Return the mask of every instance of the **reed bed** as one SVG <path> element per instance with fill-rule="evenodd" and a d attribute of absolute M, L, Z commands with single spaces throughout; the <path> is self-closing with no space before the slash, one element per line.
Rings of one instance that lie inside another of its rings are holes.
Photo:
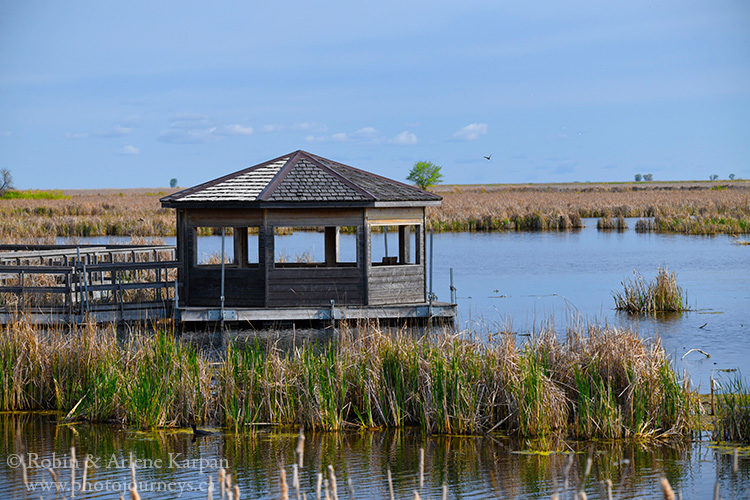
<path fill-rule="evenodd" d="M 164 330 L 152 336 L 135 333 L 118 342 L 115 329 L 86 325 L 65 330 L 38 331 L 21 321 L 7 327 L 0 340 L 0 410 L 58 410 L 71 418 L 118 422 L 139 427 L 184 426 L 194 421 L 214 423 L 238 430 L 260 424 L 301 425 L 309 429 L 328 430 L 417 426 L 427 433 L 458 434 L 499 431 L 529 437 L 544 437 L 556 434 L 585 439 L 685 435 L 691 432 L 696 405 L 693 393 L 679 381 L 660 343 L 647 341 L 628 331 L 597 327 L 570 331 L 562 341 L 551 331 L 541 331 L 521 346 L 511 334 L 486 343 L 452 334 L 416 337 L 408 330 L 388 332 L 371 325 L 357 329 L 342 328 L 336 341 L 312 342 L 285 352 L 269 342 L 230 343 L 217 362 Z"/>
<path fill-rule="evenodd" d="M 599 218 L 638 217 L 645 218 L 639 230 L 693 234 L 750 234 L 750 182 L 734 181 L 720 185 L 708 182 L 631 184 L 488 185 L 484 186 L 437 186 L 434 190 L 445 198 L 441 207 L 429 207 L 427 211 L 428 227 L 435 231 L 512 231 L 568 230 L 582 227 L 582 218 L 590 217 Z M 54 199 L 0 199 L 0 236 L 6 240 L 38 238 L 103 236 L 174 236 L 176 231 L 173 210 L 160 207 L 159 199 L 175 190 L 128 189 L 95 191 L 65 191 L 62 197 Z M 215 230 L 208 228 L 209 234 L 216 234 Z"/>
<path fill-rule="evenodd" d="M 682 312 L 688 310 L 687 295 L 677 283 L 676 276 L 665 268 L 660 266 L 654 279 L 649 282 L 635 269 L 633 278 L 622 282 L 623 291 L 614 292 L 615 309 L 635 314 L 652 314 L 664 312 Z"/>
<path fill-rule="evenodd" d="M 742 443 L 750 443 L 750 389 L 745 381 L 739 375 L 732 379 L 724 382 L 722 390 L 717 395 L 716 413 L 713 433 L 716 440 Z"/>
<path fill-rule="evenodd" d="M 610 230 L 623 231 L 627 229 L 627 224 L 624 217 L 621 214 L 616 217 L 607 216 L 599 218 L 597 222 L 597 230 Z"/>

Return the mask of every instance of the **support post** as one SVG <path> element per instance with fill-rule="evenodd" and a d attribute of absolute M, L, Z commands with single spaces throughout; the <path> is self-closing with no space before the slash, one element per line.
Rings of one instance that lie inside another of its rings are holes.
<path fill-rule="evenodd" d="M 433 289 L 433 262 L 434 258 L 433 245 L 433 232 L 430 228 L 430 246 L 429 269 L 429 310 L 430 322 L 432 317 L 432 308 L 434 296 Z"/>
<path fill-rule="evenodd" d="M 222 332 L 224 329 L 224 315 L 225 293 L 225 228 L 226 227 L 222 226 L 221 237 L 221 272 L 220 295 L 220 304 L 221 322 L 221 326 Z"/>
<path fill-rule="evenodd" d="M 325 261 L 326 267 L 335 267 L 337 262 L 339 261 L 339 227 L 335 226 L 325 226 Z"/>
<path fill-rule="evenodd" d="M 399 264 L 409 264 L 411 255 L 410 244 L 410 234 L 409 227 L 411 226 L 399 225 Z"/>
<path fill-rule="evenodd" d="M 388 233 L 387 226 L 383 226 L 384 242 L 384 255 L 385 257 L 389 257 L 388 246 L 388 237 L 387 239 Z"/>
<path fill-rule="evenodd" d="M 454 285 L 454 270 L 451 266 L 450 271 L 450 296 L 451 304 L 456 304 L 456 289 Z"/>

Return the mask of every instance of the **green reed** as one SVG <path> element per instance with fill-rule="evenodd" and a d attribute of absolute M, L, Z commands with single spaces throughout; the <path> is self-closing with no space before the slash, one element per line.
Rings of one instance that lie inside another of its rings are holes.
<path fill-rule="evenodd" d="M 714 428 L 714 439 L 733 442 L 750 443 L 750 388 L 747 383 L 748 382 L 738 375 L 731 379 L 723 382 L 723 387 L 717 398 L 715 423 Z"/>
<path fill-rule="evenodd" d="M 641 313 L 652 314 L 662 312 L 682 312 L 688 310 L 687 295 L 677 283 L 676 276 L 665 268 L 659 267 L 657 274 L 653 280 L 649 282 L 635 269 L 633 279 L 626 280 L 621 283 L 623 290 L 614 293 L 615 309 L 635 313 Z"/>
<path fill-rule="evenodd" d="M 75 419 L 118 422 L 142 428 L 188 425 L 193 422 L 222 424 L 236 431 L 259 424 L 300 425 L 310 429 L 331 430 L 416 426 L 428 433 L 453 434 L 503 432 L 527 437 L 570 436 L 585 438 L 641 437 L 689 434 L 695 407 L 694 395 L 677 377 L 660 343 L 643 339 L 631 332 L 607 328 L 572 329 L 564 340 L 545 329 L 520 346 L 512 333 L 486 342 L 451 333 L 417 336 L 410 330 L 385 331 L 373 325 L 352 329 L 343 324 L 336 341 L 308 342 L 287 351 L 270 342 L 230 343 L 219 359 L 211 363 L 206 355 L 161 327 L 152 335 L 134 333 L 119 341 L 114 328 L 89 325 L 40 332 L 22 321 L 6 327 L 0 340 L 0 408 L 7 410 L 56 410 Z"/>

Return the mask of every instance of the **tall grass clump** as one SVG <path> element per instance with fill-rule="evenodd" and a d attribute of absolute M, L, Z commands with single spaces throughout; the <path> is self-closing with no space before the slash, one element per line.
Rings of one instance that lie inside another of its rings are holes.
<path fill-rule="evenodd" d="M 285 353 L 268 344 L 232 345 L 224 362 L 220 378 L 225 423 L 235 428 L 254 423 L 270 422 L 299 425 L 318 430 L 416 426 L 429 433 L 457 434 L 501 431 L 527 437 L 545 437 L 555 434 L 584 438 L 648 437 L 689 434 L 695 405 L 693 393 L 678 380 L 660 343 L 646 341 L 631 332 L 602 328 L 571 332 L 563 342 L 551 332 L 542 332 L 520 347 L 512 335 L 487 343 L 448 334 L 431 337 L 414 337 L 407 331 L 385 332 L 371 325 L 360 332 L 343 330 L 339 341 L 305 345 Z"/>
<path fill-rule="evenodd" d="M 0 408 L 4 411 L 55 410 L 75 419 L 118 422 L 143 428 L 185 425 L 196 419 L 214 418 L 215 413 L 207 361 L 192 348 L 178 341 L 172 333 L 158 330 L 155 335 L 134 333 L 125 341 L 118 341 L 116 329 L 112 326 L 100 327 L 92 324 L 42 330 L 21 320 L 5 326 L 0 336 Z"/>
<path fill-rule="evenodd" d="M 656 277 L 649 282 L 635 269 L 633 278 L 621 283 L 623 290 L 614 292 L 615 309 L 635 313 L 641 313 L 652 314 L 662 312 L 682 312 L 688 310 L 687 295 L 677 283 L 675 274 L 670 272 L 665 268 L 659 267 Z"/>
<path fill-rule="evenodd" d="M 725 382 L 723 388 L 717 397 L 716 414 L 714 429 L 714 439 L 724 441 L 750 443 L 750 387 L 748 387 L 747 382 L 738 375 L 732 379 Z"/>

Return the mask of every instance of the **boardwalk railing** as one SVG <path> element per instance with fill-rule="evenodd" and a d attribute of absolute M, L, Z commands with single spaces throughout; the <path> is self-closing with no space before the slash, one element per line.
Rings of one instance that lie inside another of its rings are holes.
<path fill-rule="evenodd" d="M 19 314 L 33 314 L 49 322 L 77 322 L 89 317 L 104 321 L 131 320 L 172 316 L 176 295 L 176 275 L 178 263 L 175 259 L 174 246 L 152 246 L 53 248 L 6 250 L 0 246 L 0 317 L 5 321 Z"/>

